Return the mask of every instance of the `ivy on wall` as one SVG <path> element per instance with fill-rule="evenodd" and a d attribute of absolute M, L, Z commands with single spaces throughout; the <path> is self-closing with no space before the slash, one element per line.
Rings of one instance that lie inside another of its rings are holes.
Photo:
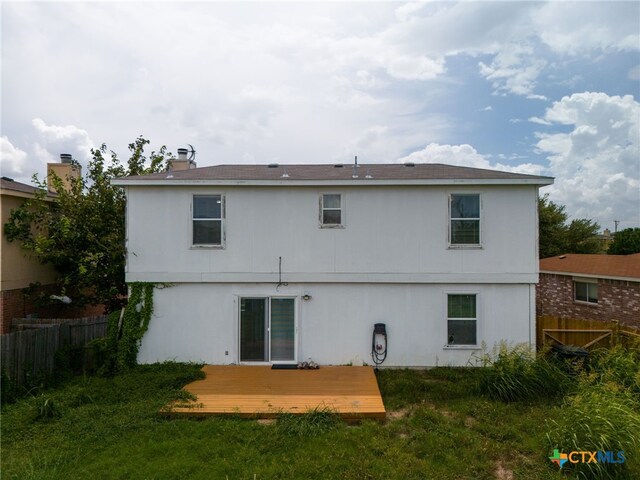
<path fill-rule="evenodd" d="M 113 312 L 109 317 L 105 349 L 106 349 L 106 357 L 104 367 L 108 373 L 114 373 L 135 366 L 137 362 L 137 357 L 143 336 L 147 330 L 153 311 L 153 295 L 155 283 L 134 282 L 129 284 L 129 296 L 127 305 L 123 310 Z"/>

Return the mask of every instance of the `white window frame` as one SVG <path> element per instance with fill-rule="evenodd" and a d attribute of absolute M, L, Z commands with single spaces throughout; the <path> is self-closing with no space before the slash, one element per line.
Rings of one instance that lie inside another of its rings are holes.
<path fill-rule="evenodd" d="M 582 304 L 591 306 L 595 306 L 600 305 L 600 291 L 599 286 L 597 280 L 591 279 L 577 278 L 573 278 L 573 298 L 574 302 Z M 577 291 L 576 286 L 578 283 L 587 285 L 587 300 L 582 300 L 577 298 Z M 589 292 L 590 286 L 595 286 L 597 290 L 596 301 L 594 302 L 589 300 Z"/>
<path fill-rule="evenodd" d="M 483 247 L 483 200 L 481 192 L 451 192 L 448 196 L 447 208 L 448 228 L 448 245 L 450 249 L 475 249 Z M 453 243 L 452 240 L 452 223 L 454 220 L 461 221 L 459 220 L 468 221 L 478 221 L 479 235 L 478 243 L 471 244 Z M 479 200 L 479 216 L 472 218 L 455 218 L 451 217 L 452 203 L 453 196 L 477 196 Z"/>
<path fill-rule="evenodd" d="M 481 294 L 477 291 L 466 291 L 448 291 L 444 292 L 444 314 L 446 322 L 445 329 L 445 349 L 477 350 L 481 348 L 480 333 Z M 476 344 L 449 344 L 449 334 L 448 325 L 449 321 L 467 321 L 470 320 L 474 320 L 476 327 Z M 474 318 L 449 318 L 448 301 L 450 295 L 471 295 L 475 296 L 476 301 L 475 305 L 476 309 Z"/>
<path fill-rule="evenodd" d="M 225 222 L 226 214 L 226 206 L 225 193 L 194 193 L 191 197 L 191 220 L 190 224 L 191 232 L 191 249 L 221 249 L 225 248 L 226 234 Z M 200 244 L 194 243 L 193 232 L 193 225 L 195 221 L 211 221 L 214 220 L 219 220 L 221 225 L 221 236 L 219 244 Z M 194 218 L 195 209 L 194 208 L 194 201 L 196 197 L 220 197 L 221 205 L 219 218 Z"/>
<path fill-rule="evenodd" d="M 319 228 L 345 228 L 345 197 L 344 193 L 340 192 L 322 192 L 319 196 Z M 323 214 L 325 210 L 340 210 L 340 224 L 325 224 L 323 221 L 324 216 Z M 338 195 L 340 198 L 340 208 L 324 208 L 324 195 Z"/>
<path fill-rule="evenodd" d="M 236 360 L 238 365 L 260 366 L 278 364 L 298 364 L 298 326 L 300 315 L 300 293 L 273 295 L 268 293 L 248 294 L 242 294 L 238 293 L 234 295 L 234 305 L 237 335 L 236 350 Z M 268 349 L 267 354 L 269 358 L 265 361 L 241 361 L 241 303 L 242 299 L 266 299 L 266 305 L 267 325 Z M 279 360 L 271 360 L 271 299 L 294 299 L 294 360 L 287 361 Z"/>

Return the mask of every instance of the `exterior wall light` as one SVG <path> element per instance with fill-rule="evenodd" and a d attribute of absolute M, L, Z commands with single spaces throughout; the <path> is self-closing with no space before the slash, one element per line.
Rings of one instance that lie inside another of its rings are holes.
<path fill-rule="evenodd" d="M 307 292 L 306 291 L 302 297 L 303 300 L 307 301 L 311 299 L 313 297 Z"/>

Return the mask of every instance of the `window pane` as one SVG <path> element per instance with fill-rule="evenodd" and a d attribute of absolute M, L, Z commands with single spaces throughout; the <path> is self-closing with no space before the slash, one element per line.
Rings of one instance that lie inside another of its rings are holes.
<path fill-rule="evenodd" d="M 340 208 L 341 206 L 341 196 L 338 194 L 326 194 L 324 195 L 323 196 L 323 208 Z"/>
<path fill-rule="evenodd" d="M 472 294 L 450 294 L 448 297 L 448 318 L 476 318 L 476 295 Z"/>
<path fill-rule="evenodd" d="M 451 195 L 451 218 L 479 218 L 480 214 L 480 206 L 479 195 L 475 194 L 473 195 Z"/>
<path fill-rule="evenodd" d="M 326 224 L 332 225 L 330 224 L 341 225 L 341 210 L 323 210 L 323 224 L 328 225 Z"/>
<path fill-rule="evenodd" d="M 480 220 L 451 220 L 451 244 L 467 244 L 480 245 Z"/>
<path fill-rule="evenodd" d="M 588 285 L 587 283 L 579 282 L 575 282 L 575 299 L 579 301 L 588 301 Z"/>
<path fill-rule="evenodd" d="M 448 320 L 448 345 L 477 345 L 476 332 L 476 320 Z"/>
<path fill-rule="evenodd" d="M 266 314 L 266 299 L 262 298 L 241 298 L 240 329 L 240 361 L 267 361 Z"/>
<path fill-rule="evenodd" d="M 221 218 L 221 195 L 214 195 L 212 196 L 193 196 L 193 218 Z"/>
<path fill-rule="evenodd" d="M 193 245 L 221 245 L 221 220 L 195 220 L 193 223 Z"/>
<path fill-rule="evenodd" d="M 598 285 L 596 284 L 588 284 L 588 301 L 593 303 L 597 303 L 598 301 Z"/>
<path fill-rule="evenodd" d="M 287 299 L 271 298 L 271 360 L 276 361 L 290 361 L 295 360 L 294 349 L 295 344 L 294 299 Z"/>

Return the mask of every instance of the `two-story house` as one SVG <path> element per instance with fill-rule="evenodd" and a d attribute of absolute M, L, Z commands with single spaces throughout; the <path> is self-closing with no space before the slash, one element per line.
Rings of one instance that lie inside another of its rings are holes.
<path fill-rule="evenodd" d="M 171 284 L 168 288 L 155 289 L 155 312 L 142 343 L 139 361 L 152 362 L 170 359 L 200 361 L 213 364 L 298 362 L 310 358 L 321 364 L 371 363 L 373 324 L 386 324 L 388 354 L 384 366 L 464 365 L 484 344 L 490 348 L 499 341 L 535 344 L 535 286 L 538 276 L 537 233 L 537 188 L 552 183 L 552 178 L 434 164 L 298 165 L 223 165 L 117 179 L 113 184 L 125 187 L 127 198 L 127 281 Z"/>

